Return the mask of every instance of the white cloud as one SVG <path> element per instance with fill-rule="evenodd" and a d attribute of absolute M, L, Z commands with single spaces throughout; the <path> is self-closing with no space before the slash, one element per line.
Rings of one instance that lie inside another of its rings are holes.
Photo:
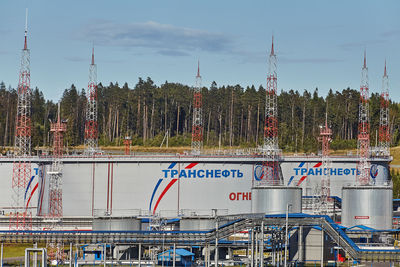
<path fill-rule="evenodd" d="M 104 46 L 129 47 L 137 47 L 154 49 L 157 53 L 172 56 L 181 56 L 188 55 L 188 53 L 195 50 L 209 52 L 231 52 L 234 45 L 233 39 L 225 34 L 219 33 L 214 33 L 201 30 L 174 26 L 173 25 L 163 24 L 151 21 L 143 23 L 120 24 L 110 21 L 95 21 L 84 26 L 78 33 L 78 38 L 93 42 L 97 45 Z"/>

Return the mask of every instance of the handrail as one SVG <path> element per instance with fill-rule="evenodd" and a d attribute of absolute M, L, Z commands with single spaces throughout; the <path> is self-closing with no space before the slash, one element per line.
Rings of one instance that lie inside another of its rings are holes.
<path fill-rule="evenodd" d="M 233 234 L 260 225 L 263 221 L 265 226 L 283 226 L 285 223 L 285 214 L 269 215 L 258 217 L 248 214 L 239 219 L 234 220 L 217 228 L 206 231 L 0 231 L 0 242 L 18 243 L 46 242 L 49 240 L 63 242 L 94 243 L 100 242 L 107 243 L 138 243 L 159 244 L 160 242 L 182 244 L 200 244 L 213 243 L 216 238 L 223 239 Z M 331 218 L 325 215 L 310 215 L 309 214 L 288 214 L 288 224 L 290 227 L 299 226 L 318 226 L 329 235 L 336 244 L 344 249 L 350 257 L 356 260 L 374 260 L 379 259 L 400 261 L 400 249 L 367 249 L 358 247 L 342 229 L 339 225 L 334 222 Z"/>

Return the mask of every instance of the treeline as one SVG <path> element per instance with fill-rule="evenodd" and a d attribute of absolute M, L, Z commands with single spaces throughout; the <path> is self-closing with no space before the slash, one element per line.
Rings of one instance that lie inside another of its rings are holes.
<path fill-rule="evenodd" d="M 132 88 L 125 83 L 122 87 L 117 83 L 111 83 L 107 86 L 98 84 L 98 124 L 100 145 L 122 145 L 125 135 L 132 136 L 132 145 L 160 146 L 167 132 L 170 146 L 190 146 L 191 134 L 193 95 L 193 88 L 184 84 L 166 82 L 158 87 L 149 77 L 145 80 L 139 78 L 138 83 Z M 300 92 L 292 90 L 279 92 L 278 100 L 279 126 L 279 145 L 285 151 L 294 151 L 316 152 L 319 147 L 318 140 L 319 126 L 324 124 L 326 112 L 333 132 L 332 149 L 356 148 L 358 117 L 359 91 L 348 88 L 341 91 L 329 91 L 326 97 L 320 96 L 318 90 Z M 264 124 L 265 87 L 218 86 L 214 81 L 209 88 L 203 86 L 203 107 L 204 145 L 209 147 L 228 146 L 254 147 L 262 143 Z M 79 90 L 73 85 L 65 90 L 61 98 L 61 113 L 63 118 L 67 119 L 68 127 L 65 140 L 67 146 L 83 145 L 86 100 L 85 89 Z M 50 124 L 56 117 L 57 104 L 44 98 L 43 93 L 36 87 L 32 92 L 32 147 L 49 146 L 51 139 L 49 132 Z M 4 83 L 0 83 L 0 146 L 12 146 L 14 141 L 15 117 L 17 94 L 15 89 L 6 87 Z M 379 94 L 373 93 L 370 98 L 371 134 L 371 145 L 375 145 L 379 123 L 379 109 L 380 103 Z M 400 115 L 399 104 L 390 102 L 390 127 L 392 134 L 392 145 L 398 145 L 400 141 L 399 130 Z"/>

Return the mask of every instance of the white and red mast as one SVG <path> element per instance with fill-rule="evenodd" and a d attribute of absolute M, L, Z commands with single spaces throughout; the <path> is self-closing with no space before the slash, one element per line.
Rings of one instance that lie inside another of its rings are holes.
<path fill-rule="evenodd" d="M 327 118 L 327 112 L 326 114 L 325 125 L 320 127 L 320 136 L 319 140 L 321 141 L 322 145 L 322 166 L 323 170 L 328 170 L 321 177 L 321 192 L 320 205 L 319 209 L 322 214 L 328 214 L 328 207 L 330 195 L 330 177 L 331 161 L 329 156 L 330 148 L 329 144 L 331 143 L 332 130 L 329 128 Z"/>
<path fill-rule="evenodd" d="M 203 146 L 203 133 L 202 110 L 202 105 L 201 78 L 200 73 L 199 62 L 198 61 L 198 66 L 196 78 L 196 84 L 194 88 L 193 101 L 193 111 L 192 134 L 192 141 L 191 146 L 192 154 L 199 155 Z"/>
<path fill-rule="evenodd" d="M 15 142 L 14 146 L 15 160 L 13 164 L 12 189 L 13 190 L 12 199 L 13 212 L 10 215 L 10 223 L 9 228 L 13 230 L 24 230 L 32 228 L 31 221 L 31 216 L 28 211 L 29 203 L 29 194 L 24 193 L 30 191 L 26 189 L 29 183 L 31 176 L 31 163 L 28 158 L 31 154 L 31 99 L 30 76 L 30 51 L 27 44 L 27 34 L 28 30 L 27 23 L 27 10 L 26 12 L 26 18 L 24 40 L 24 46 L 22 50 L 21 65 L 19 76 L 18 91 L 17 89 L 18 99 L 16 116 L 15 135 Z"/>
<path fill-rule="evenodd" d="M 94 61 L 94 47 L 92 50 L 92 58 L 89 70 L 89 78 L 87 94 L 86 118 L 85 125 L 85 136 L 84 136 L 85 154 L 92 155 L 96 153 L 98 149 L 98 133 L 97 110 L 97 67 Z"/>
<path fill-rule="evenodd" d="M 384 73 L 382 81 L 382 90 L 380 100 L 380 113 L 379 136 L 379 151 L 380 155 L 385 156 L 390 156 L 390 140 L 391 138 L 389 128 L 389 83 L 386 66 L 386 59 L 385 61 Z"/>
<path fill-rule="evenodd" d="M 49 181 L 49 217 L 56 218 L 62 218 L 63 213 L 62 196 L 62 165 L 60 161 L 63 155 L 63 135 L 67 129 L 67 124 L 61 120 L 60 113 L 60 102 L 58 105 L 58 112 L 57 121 L 51 124 L 50 131 L 53 132 L 53 162 L 48 173 L 50 178 Z"/>
<path fill-rule="evenodd" d="M 362 70 L 362 76 L 360 90 L 359 116 L 357 148 L 358 152 L 359 161 L 357 165 L 357 169 L 356 182 L 357 185 L 368 185 L 370 182 L 370 129 L 369 104 L 369 94 L 368 73 L 368 69 L 366 63 L 366 52 L 364 52 L 364 62 Z"/>
<path fill-rule="evenodd" d="M 269 57 L 269 68 L 267 78 L 266 98 L 265 115 L 264 140 L 262 149 L 265 160 L 263 164 L 263 177 L 261 180 L 261 184 L 266 185 L 281 185 L 281 180 L 279 176 L 279 157 L 278 134 L 278 119 L 277 96 L 277 59 L 274 50 L 273 36 L 271 50 Z"/>

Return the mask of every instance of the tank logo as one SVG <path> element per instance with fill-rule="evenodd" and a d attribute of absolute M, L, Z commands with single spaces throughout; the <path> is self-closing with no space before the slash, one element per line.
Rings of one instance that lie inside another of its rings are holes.
<path fill-rule="evenodd" d="M 370 174 L 373 180 L 374 179 L 375 181 L 376 176 L 377 178 L 378 172 L 378 166 L 376 164 L 372 164 L 374 165 L 371 165 L 370 172 Z"/>
<path fill-rule="evenodd" d="M 320 176 L 324 175 L 339 176 L 356 175 L 358 169 L 354 168 L 321 168 L 322 162 L 319 162 L 315 164 L 312 168 L 304 168 L 305 162 L 301 162 L 298 167 L 299 168 L 293 168 L 294 171 L 296 176 L 300 176 L 302 177 L 298 180 L 297 185 L 298 186 L 309 176 Z"/>
<path fill-rule="evenodd" d="M 39 176 L 39 168 L 34 168 L 35 173 L 31 178 L 29 181 L 25 191 L 24 198 L 25 202 L 27 197 L 28 192 L 31 188 L 31 185 L 33 181 L 36 176 Z M 35 192 L 38 188 L 39 183 L 36 183 L 36 184 L 31 191 L 28 199 L 26 203 L 26 208 L 28 207 L 32 197 L 33 196 Z"/>
<path fill-rule="evenodd" d="M 262 165 L 256 165 L 256 167 L 254 169 L 254 179 L 258 181 L 261 181 L 264 175 L 264 173 Z"/>
<path fill-rule="evenodd" d="M 311 169 L 303 168 L 294 168 L 295 174 L 296 175 L 305 175 L 309 176 L 312 175 L 316 176 L 327 175 L 343 176 L 344 175 L 356 175 L 357 169 L 355 168 L 309 168 Z"/>
<path fill-rule="evenodd" d="M 200 179 L 205 178 L 243 178 L 244 175 L 242 171 L 238 169 L 205 169 L 207 170 L 199 169 L 194 169 L 198 164 L 198 162 L 194 162 L 190 163 L 182 169 L 176 168 L 178 162 L 174 162 L 169 165 L 167 169 L 162 170 L 162 176 L 157 182 L 154 188 L 150 198 L 149 207 L 149 211 L 152 211 L 153 215 L 155 213 L 161 201 L 166 194 L 171 189 L 178 179 L 183 178 L 196 178 Z M 155 203 L 153 207 L 153 200 L 157 199 Z M 163 180 L 168 181 L 163 183 Z M 163 189 L 157 190 L 160 188 L 165 188 Z"/>
<path fill-rule="evenodd" d="M 162 170 L 163 174 L 163 178 L 243 178 L 243 174 L 240 170 L 236 169 L 227 170 L 227 169 L 222 170 L 220 169 L 203 170 L 201 169 L 198 170 L 194 169 L 187 169 L 187 166 L 186 168 L 181 170 L 169 169 Z"/>

